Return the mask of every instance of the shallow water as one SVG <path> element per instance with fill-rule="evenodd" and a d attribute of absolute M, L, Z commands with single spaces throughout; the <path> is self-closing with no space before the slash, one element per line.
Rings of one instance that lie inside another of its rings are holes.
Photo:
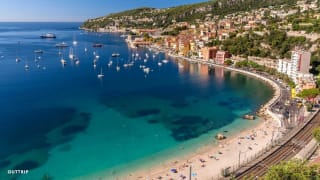
<path fill-rule="evenodd" d="M 0 115 L 0 179 L 14 178 L 16 175 L 7 175 L 8 169 L 29 169 L 29 174 L 16 176 L 22 179 L 39 179 L 46 174 L 56 179 L 69 179 L 82 177 L 97 173 L 115 177 L 122 172 L 130 171 L 138 167 L 146 167 L 150 164 L 158 164 L 173 156 L 187 154 L 205 144 L 212 143 L 215 133 L 226 128 L 231 133 L 235 133 L 239 130 L 255 124 L 238 118 L 244 114 L 253 112 L 272 96 L 272 88 L 256 79 L 222 69 L 199 64 L 192 64 L 167 57 L 161 53 L 157 54 L 146 49 L 130 50 L 119 34 L 105 34 L 87 33 L 77 29 L 79 23 L 0 23 Z M 54 45 L 61 42 L 67 42 L 81 62 L 78 66 L 69 57 L 70 48 L 58 49 Z M 40 34 L 51 32 L 57 34 L 57 39 L 39 39 Z M 103 48 L 93 48 L 92 43 L 104 43 Z M 143 72 L 141 65 L 151 68 L 149 74 Z M 170 59 L 168 64 L 157 65 L 162 59 Z M 67 60 L 67 64 L 64 68 L 60 62 L 61 57 Z M 34 54 L 34 49 L 42 49 L 44 54 Z M 100 56 L 94 69 L 93 62 L 96 55 Z M 120 57 L 112 58 L 111 53 L 121 53 Z M 123 64 L 134 62 L 133 66 L 124 68 Z M 101 80 L 96 77 L 102 71 L 104 76 Z M 75 46 L 71 45 L 73 40 L 79 43 Z M 22 60 L 18 63 L 14 62 L 17 57 Z M 178 68 L 178 63 L 183 64 L 183 68 Z M 111 66 L 107 66 L 109 60 L 113 62 Z M 29 70 L 25 70 L 25 64 L 29 65 Z M 120 66 L 120 71 L 116 71 L 116 66 Z"/>

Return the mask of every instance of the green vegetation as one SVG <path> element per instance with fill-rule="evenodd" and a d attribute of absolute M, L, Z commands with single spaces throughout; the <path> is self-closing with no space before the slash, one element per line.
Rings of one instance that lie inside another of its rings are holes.
<path fill-rule="evenodd" d="M 229 66 L 233 64 L 233 61 L 229 59 L 227 59 L 224 61 L 224 65 L 225 65 Z"/>
<path fill-rule="evenodd" d="M 313 180 L 320 179 L 320 169 L 319 165 L 308 165 L 304 162 L 300 160 L 293 160 L 289 161 L 282 162 L 278 165 L 272 166 L 264 177 L 263 179 L 266 180 Z"/>
<path fill-rule="evenodd" d="M 305 89 L 301 91 L 301 92 L 297 94 L 298 97 L 305 98 L 309 101 L 313 100 L 316 96 L 320 94 L 320 92 L 318 88 L 313 88 L 311 89 Z"/>
<path fill-rule="evenodd" d="M 182 31 L 187 29 L 187 27 L 185 26 L 181 26 L 183 27 L 177 27 L 175 28 L 171 31 L 165 31 L 160 35 L 165 35 L 176 36 Z"/>
<path fill-rule="evenodd" d="M 288 22 L 292 24 L 292 29 L 295 31 L 305 31 L 308 33 L 317 32 L 315 33 L 320 33 L 320 19 L 314 17 L 315 12 L 311 10 L 303 13 L 297 12 L 299 13 L 294 14 L 289 17 L 288 18 Z"/>
<path fill-rule="evenodd" d="M 267 57 L 275 59 L 278 58 L 285 58 L 283 57 L 289 58 L 291 54 L 290 55 L 290 51 L 296 46 L 302 47 L 306 46 L 310 46 L 306 38 L 302 36 L 294 37 L 288 37 L 285 31 L 277 30 L 270 30 L 270 32 L 263 35 L 259 35 L 255 32 L 251 31 L 240 36 L 235 36 L 232 33 L 228 39 L 222 42 L 223 49 L 228 51 L 232 54 L 236 55 L 240 55 L 246 57 L 250 56 L 263 57 Z"/>
<path fill-rule="evenodd" d="M 112 26 L 116 25 L 120 27 L 150 28 L 165 28 L 173 24 L 173 22 L 184 22 L 195 23 L 199 20 L 203 21 L 204 20 L 209 17 L 209 18 L 216 15 L 221 17 L 225 15 L 237 12 L 244 11 L 248 11 L 259 8 L 263 7 L 274 6 L 278 6 L 284 4 L 290 5 L 295 4 L 297 0 L 211 0 L 206 2 L 193 4 L 174 7 L 171 8 L 159 9 L 144 7 L 126 11 L 110 14 L 106 16 L 94 19 L 88 20 L 81 26 L 84 28 L 88 28 L 94 30 L 98 28 L 103 27 L 110 25 Z"/>
<path fill-rule="evenodd" d="M 252 61 L 246 60 L 242 61 L 240 61 L 235 64 L 235 67 L 240 68 L 249 68 L 249 70 L 253 70 L 261 72 L 265 72 L 276 77 L 276 78 L 280 79 L 287 84 L 292 88 L 296 87 L 295 86 L 295 84 L 288 76 L 288 75 L 281 73 L 277 72 L 277 70 L 272 68 L 267 67 L 262 65 L 260 65 Z"/>
<path fill-rule="evenodd" d="M 318 143 L 320 143 L 320 127 L 318 127 L 314 129 L 312 133 L 314 138 L 315 138 Z"/>

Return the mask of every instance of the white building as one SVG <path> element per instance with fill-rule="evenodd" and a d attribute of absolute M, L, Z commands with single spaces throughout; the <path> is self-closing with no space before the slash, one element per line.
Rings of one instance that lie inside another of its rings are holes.
<path fill-rule="evenodd" d="M 306 51 L 299 50 L 295 50 L 293 51 L 292 52 L 291 59 L 289 60 L 285 60 L 279 59 L 278 63 L 278 67 L 277 70 L 282 73 L 286 74 L 296 83 L 297 83 L 297 79 L 300 73 L 301 74 L 309 74 L 310 65 L 311 53 Z"/>
<path fill-rule="evenodd" d="M 278 61 L 278 65 L 277 69 L 279 73 L 280 72 L 286 74 L 290 77 L 291 77 L 292 71 L 292 64 L 290 60 L 286 59 L 279 59 Z"/>

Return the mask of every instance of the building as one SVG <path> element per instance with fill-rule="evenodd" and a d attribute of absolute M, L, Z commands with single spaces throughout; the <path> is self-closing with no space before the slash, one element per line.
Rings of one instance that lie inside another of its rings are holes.
<path fill-rule="evenodd" d="M 209 60 L 212 59 L 212 60 L 216 57 L 217 51 L 218 51 L 216 47 L 205 47 L 201 49 L 203 59 L 205 60 Z"/>
<path fill-rule="evenodd" d="M 311 53 L 306 51 L 300 50 L 294 50 L 293 52 L 292 50 L 291 59 L 289 60 L 279 60 L 278 62 L 278 66 L 277 70 L 282 73 L 287 74 L 296 84 L 298 81 L 298 75 L 301 74 L 309 74 L 310 65 Z"/>
<path fill-rule="evenodd" d="M 290 60 L 288 59 L 280 59 L 279 58 L 278 63 L 277 71 L 282 73 L 285 74 L 286 74 L 290 77 L 291 77 L 292 69 L 292 64 Z"/>
<path fill-rule="evenodd" d="M 224 51 L 221 50 L 217 51 L 215 61 L 216 64 L 224 64 L 224 62 L 226 58 L 230 58 L 231 56 L 229 52 L 228 51 Z"/>

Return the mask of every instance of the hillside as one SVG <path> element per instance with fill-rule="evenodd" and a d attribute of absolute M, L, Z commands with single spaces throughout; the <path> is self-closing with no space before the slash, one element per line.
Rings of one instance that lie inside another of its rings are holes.
<path fill-rule="evenodd" d="M 206 19 L 209 19 L 215 16 L 222 16 L 233 13 L 241 11 L 247 11 L 264 7 L 275 6 L 286 4 L 290 5 L 296 3 L 297 0 L 214 0 L 205 2 L 193 4 L 161 9 L 150 8 L 148 7 L 144 7 L 107 15 L 106 16 L 93 19 L 90 19 L 83 23 L 82 28 L 95 29 L 108 26 L 128 27 L 145 28 L 164 28 L 170 25 L 175 22 L 195 22 L 198 20 L 202 21 Z"/>

